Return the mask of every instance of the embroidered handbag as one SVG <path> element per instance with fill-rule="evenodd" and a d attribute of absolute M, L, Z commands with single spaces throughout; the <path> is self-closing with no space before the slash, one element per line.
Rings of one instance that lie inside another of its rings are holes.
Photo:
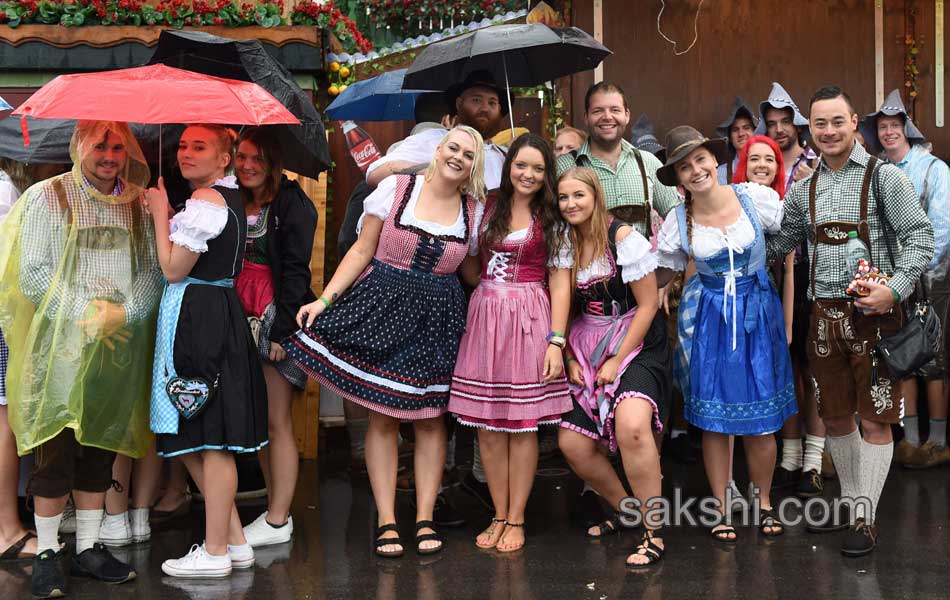
<path fill-rule="evenodd" d="M 204 378 L 192 378 L 188 379 L 175 376 L 170 378 L 166 386 L 166 390 L 173 405 L 185 420 L 189 420 L 200 414 L 207 405 L 213 398 L 218 387 L 218 376 L 211 385 Z"/>

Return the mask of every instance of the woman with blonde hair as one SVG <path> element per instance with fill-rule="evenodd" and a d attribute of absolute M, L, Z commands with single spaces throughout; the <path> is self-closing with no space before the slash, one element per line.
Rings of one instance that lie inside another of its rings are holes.
<path fill-rule="evenodd" d="M 614 218 L 607 211 L 599 180 L 593 170 L 577 167 L 562 173 L 558 185 L 558 201 L 561 214 L 570 225 L 569 239 L 573 252 L 574 307 L 579 316 L 572 322 L 565 358 L 574 408 L 562 417 L 559 445 L 571 468 L 614 508 L 614 516 L 587 531 L 592 538 L 618 533 L 620 526 L 620 503 L 628 495 L 612 466 L 598 445 L 620 453 L 627 478 L 634 492 L 645 529 L 641 542 L 625 563 L 632 568 L 644 567 L 660 560 L 665 552 L 662 529 L 653 512 L 661 495 L 661 469 L 654 433 L 661 432 L 670 406 L 670 353 L 664 320 L 655 318 L 658 308 L 656 261 L 649 241 L 625 223 Z"/>
<path fill-rule="evenodd" d="M 321 297 L 300 309 L 296 318 L 302 329 L 282 343 L 289 356 L 313 377 L 348 400 L 370 409 L 366 444 L 366 463 L 378 514 L 375 553 L 382 557 L 399 557 L 405 552 L 395 520 L 395 498 L 398 457 L 398 428 L 401 420 L 412 420 L 415 426 L 416 550 L 420 555 L 441 552 L 442 540 L 431 520 L 446 457 L 446 433 L 443 415 L 447 409 L 450 384 L 465 323 L 465 299 L 456 271 L 466 256 L 478 253 L 476 236 L 483 209 L 483 141 L 477 130 L 459 125 L 447 132 L 437 147 L 434 158 L 423 175 L 388 176 L 364 202 L 364 215 L 357 242 L 347 252 Z"/>

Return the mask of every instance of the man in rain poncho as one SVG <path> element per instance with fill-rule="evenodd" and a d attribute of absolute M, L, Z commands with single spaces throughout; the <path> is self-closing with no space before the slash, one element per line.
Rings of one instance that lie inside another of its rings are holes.
<path fill-rule="evenodd" d="M 153 230 L 139 198 L 149 179 L 148 167 L 128 125 L 113 122 L 79 121 L 69 149 L 74 165 L 71 171 L 30 186 L 0 227 L 0 322 L 11 351 L 7 382 L 10 423 L 17 440 L 19 454 L 35 453 L 35 468 L 29 485 L 35 500 L 38 546 L 32 574 L 32 592 L 35 597 L 53 597 L 66 593 L 57 532 L 67 498 L 72 493 L 77 511 L 76 554 L 70 572 L 118 584 L 136 577 L 132 568 L 116 559 L 97 541 L 105 494 L 112 482 L 111 471 L 116 452 L 133 457 L 142 457 L 152 442 L 148 428 L 148 403 L 154 335 L 154 317 L 163 282 L 155 251 Z"/>

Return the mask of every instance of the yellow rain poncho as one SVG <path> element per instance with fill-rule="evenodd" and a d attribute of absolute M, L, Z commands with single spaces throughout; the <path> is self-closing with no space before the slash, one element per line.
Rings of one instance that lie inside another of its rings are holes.
<path fill-rule="evenodd" d="M 139 198 L 150 176 L 140 148 L 126 124 L 88 120 L 78 124 L 71 143 L 72 171 L 33 185 L 22 196 L 0 226 L 0 325 L 11 351 L 7 380 L 8 414 L 20 454 L 25 454 L 67 428 L 73 428 L 78 442 L 135 457 L 143 457 L 153 439 L 148 427 L 148 406 L 157 304 L 164 282 L 156 256 L 153 226 Z M 98 191 L 91 181 L 107 186 L 116 181 L 111 195 Z"/>

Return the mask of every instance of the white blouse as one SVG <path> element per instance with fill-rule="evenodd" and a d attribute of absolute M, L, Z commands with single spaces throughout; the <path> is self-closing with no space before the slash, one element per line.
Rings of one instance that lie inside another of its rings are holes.
<path fill-rule="evenodd" d="M 701 259 L 710 257 L 728 247 L 739 252 L 754 241 L 755 233 L 754 227 L 745 210 L 741 210 L 738 219 L 724 230 L 693 222 L 691 245 L 694 256 Z M 771 188 L 755 183 L 747 182 L 736 186 L 736 194 L 745 194 L 750 198 L 764 231 L 773 233 L 780 231 L 783 214 L 783 204 L 777 193 Z M 657 257 L 659 266 L 679 271 L 685 270 L 689 257 L 682 247 L 679 230 L 677 211 L 671 211 L 667 216 L 658 235 L 657 246 Z"/>
<path fill-rule="evenodd" d="M 406 207 L 401 216 L 400 225 L 411 226 L 421 229 L 434 236 L 452 236 L 461 238 L 465 236 L 464 203 L 461 207 L 455 223 L 448 226 L 433 222 L 419 219 L 415 216 L 415 210 L 423 185 L 424 175 L 417 175 L 417 180 Z M 397 176 L 390 176 L 383 179 L 376 188 L 364 201 L 363 207 L 364 211 L 357 224 L 357 233 L 361 231 L 363 220 L 366 214 L 375 216 L 382 220 L 386 219 L 397 200 L 395 197 L 397 180 Z M 477 232 L 484 212 L 484 206 L 480 201 L 476 206 L 474 221 L 470 226 L 473 233 L 470 237 L 468 254 L 473 256 L 478 254 Z"/>
<path fill-rule="evenodd" d="M 207 241 L 216 238 L 223 232 L 228 220 L 228 207 L 197 199 L 188 199 L 184 210 L 174 215 L 170 221 L 170 241 L 175 244 L 197 253 L 203 253 L 208 250 Z"/>
<path fill-rule="evenodd" d="M 620 268 L 622 281 L 626 283 L 639 280 L 653 272 L 657 267 L 657 257 L 651 250 L 651 243 L 635 230 L 631 229 L 628 234 L 617 242 L 617 264 Z M 577 271 L 577 283 L 584 284 L 596 279 L 601 279 L 611 275 L 611 266 L 607 254 L 602 254 L 585 267 Z"/>

